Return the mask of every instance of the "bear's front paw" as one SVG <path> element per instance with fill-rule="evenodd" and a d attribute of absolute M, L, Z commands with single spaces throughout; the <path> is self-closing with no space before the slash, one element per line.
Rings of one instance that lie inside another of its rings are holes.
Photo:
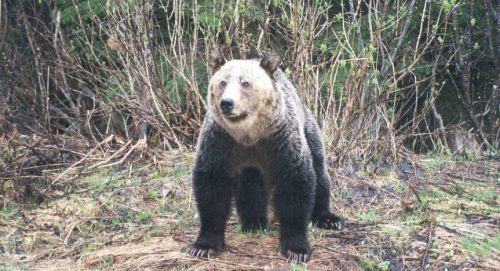
<path fill-rule="evenodd" d="M 220 236 L 210 235 L 208 236 L 204 235 L 200 235 L 189 251 L 189 255 L 193 257 L 198 257 L 205 258 L 217 256 L 222 251 L 224 244 L 224 238 Z"/>
<path fill-rule="evenodd" d="M 326 229 L 341 230 L 343 227 L 344 222 L 341 217 L 338 216 L 330 212 L 329 212 L 312 219 L 313 225 L 314 225 L 319 228 Z"/>
<path fill-rule="evenodd" d="M 195 244 L 194 244 L 192 248 L 189 250 L 189 254 L 192 258 L 193 257 L 207 258 L 212 257 L 217 255 L 221 252 L 214 250 L 216 249 L 205 246 L 199 246 Z"/>
<path fill-rule="evenodd" d="M 307 262 L 309 259 L 311 254 L 311 250 L 308 243 L 306 242 L 291 242 L 296 244 L 287 244 L 287 242 L 284 242 L 284 245 L 282 242 L 281 255 L 289 261 L 296 262 L 296 263 Z"/>

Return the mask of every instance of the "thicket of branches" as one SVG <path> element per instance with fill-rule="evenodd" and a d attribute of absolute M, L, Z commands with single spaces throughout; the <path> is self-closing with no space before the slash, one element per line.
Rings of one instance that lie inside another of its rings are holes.
<path fill-rule="evenodd" d="M 252 0 L 212 1 L 97 0 L 77 1 L 63 0 L 29 1 L 0 0 L 0 127 L 3 140 L 0 170 L 6 172 L 2 178 L 19 174 L 19 165 L 51 163 L 55 165 L 68 165 L 68 156 L 79 162 L 100 152 L 119 160 L 137 142 L 145 143 L 152 149 L 173 149 L 194 144 L 206 108 L 205 97 L 209 73 L 207 58 L 212 48 L 224 48 L 227 58 L 252 58 L 271 50 L 282 56 L 284 70 L 299 86 L 300 94 L 317 118 L 324 133 L 327 147 L 334 161 L 341 162 L 347 159 L 394 159 L 403 145 L 416 151 L 446 151 L 448 147 L 446 136 L 447 127 L 461 127 L 474 135 L 483 149 L 499 147 L 500 69 L 500 1 L 488 0 L 461 1 L 457 0 L 357 0 L 331 1 L 281 0 L 257 1 Z M 37 161 L 20 162 L 27 153 L 35 154 Z M 85 153 L 77 146 L 85 146 L 91 150 Z"/>

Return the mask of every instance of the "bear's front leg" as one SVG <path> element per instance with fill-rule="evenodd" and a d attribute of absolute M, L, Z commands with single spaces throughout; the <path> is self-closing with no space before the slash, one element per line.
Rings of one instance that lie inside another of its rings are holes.
<path fill-rule="evenodd" d="M 228 215 L 230 211 L 230 203 L 231 195 L 228 183 L 219 175 L 218 177 L 211 174 L 196 172 L 192 175 L 195 189 L 195 193 L 201 225 L 199 234 L 189 253 L 191 256 L 204 257 L 214 256 L 220 253 L 224 246 L 224 232 Z M 216 181 L 209 181 L 211 179 Z"/>
<path fill-rule="evenodd" d="M 311 252 L 307 236 L 307 227 L 310 220 L 311 214 L 314 205 L 315 189 L 315 175 L 311 157 L 307 155 L 298 155 L 299 150 L 290 149 L 286 150 L 281 150 L 275 153 L 275 164 L 274 168 L 277 183 L 276 184 L 275 197 L 276 211 L 280 224 L 280 249 L 282 256 L 290 260 L 298 262 L 304 262 L 309 259 Z"/>
<path fill-rule="evenodd" d="M 226 224 L 230 211 L 231 192 L 233 183 L 229 176 L 228 163 L 224 151 L 227 146 L 223 144 L 225 138 L 213 128 L 205 132 L 205 136 L 201 139 L 197 153 L 197 157 L 192 176 L 193 188 L 199 215 L 201 225 L 198 237 L 189 252 L 190 256 L 203 257 L 215 256 L 220 253 L 224 246 L 224 233 Z"/>
<path fill-rule="evenodd" d="M 214 256 L 220 253 L 224 246 L 224 234 L 226 223 L 230 210 L 230 201 L 231 197 L 230 182 L 220 174 L 217 174 L 216 171 L 210 172 L 202 172 L 195 170 L 193 174 L 193 184 L 201 225 L 200 231 L 197 239 L 193 245 L 189 253 L 191 256 L 202 257 Z"/>

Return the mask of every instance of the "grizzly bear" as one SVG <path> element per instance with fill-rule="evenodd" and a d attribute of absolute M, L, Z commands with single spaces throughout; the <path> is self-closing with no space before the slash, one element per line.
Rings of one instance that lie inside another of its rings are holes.
<path fill-rule="evenodd" d="M 242 231 L 253 231 L 266 228 L 268 220 L 268 206 L 272 206 L 279 223 L 280 243 L 280 251 L 283 257 L 297 262 L 308 261 L 311 251 L 307 236 L 307 229 L 309 222 L 320 228 L 335 229 L 340 226 L 340 218 L 331 212 L 329 207 L 330 193 L 330 178 L 325 167 L 323 146 L 318 127 L 313 117 L 301 102 L 295 86 L 279 68 L 280 58 L 271 53 L 260 60 L 232 60 L 225 63 L 223 55 L 218 52 L 212 54 L 210 64 L 214 72 L 209 82 L 208 91 L 208 108 L 197 145 L 197 156 L 192 175 L 193 188 L 201 224 L 199 235 L 189 252 L 191 256 L 206 257 L 217 254 L 224 248 L 224 233 L 231 206 L 231 201 L 234 196 Z"/>

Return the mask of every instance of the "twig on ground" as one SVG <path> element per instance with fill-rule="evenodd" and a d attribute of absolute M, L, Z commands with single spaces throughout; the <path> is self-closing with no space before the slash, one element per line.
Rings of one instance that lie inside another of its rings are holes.
<path fill-rule="evenodd" d="M 428 233 L 427 244 L 422 257 L 422 261 L 421 266 L 422 270 L 428 270 L 428 264 L 429 250 L 433 247 L 434 239 L 434 219 L 431 212 L 428 215 L 428 228 L 427 226 Z"/>
<path fill-rule="evenodd" d="M 70 166 L 64 171 L 60 174 L 52 181 L 50 185 L 48 185 L 46 189 L 42 192 L 44 193 L 51 187 L 55 184 L 64 176 L 71 170 L 83 162 L 97 149 L 102 145 L 107 143 L 113 139 L 114 135 L 111 135 L 102 141 L 88 152 L 87 153 L 87 154 L 78 161 Z"/>

